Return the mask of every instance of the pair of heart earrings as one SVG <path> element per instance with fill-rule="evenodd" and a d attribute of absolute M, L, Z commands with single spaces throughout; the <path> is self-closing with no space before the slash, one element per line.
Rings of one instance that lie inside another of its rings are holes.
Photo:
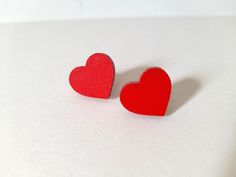
<path fill-rule="evenodd" d="M 171 89 L 171 82 L 170 78 L 166 72 L 162 69 L 158 67 L 151 67 L 144 71 L 140 78 L 140 81 L 132 82 L 128 83 L 121 89 L 120 94 L 120 101 L 123 106 L 128 110 L 135 113 L 139 114 L 157 116 L 164 116 L 167 108 L 170 97 Z M 90 97 L 108 99 L 110 95 L 115 76 L 115 69 L 114 64 L 112 60 L 108 55 L 101 53 L 95 53 L 88 58 L 85 66 L 80 66 L 73 69 L 70 74 L 69 78 L 69 82 L 72 88 L 77 92 L 82 95 Z"/>

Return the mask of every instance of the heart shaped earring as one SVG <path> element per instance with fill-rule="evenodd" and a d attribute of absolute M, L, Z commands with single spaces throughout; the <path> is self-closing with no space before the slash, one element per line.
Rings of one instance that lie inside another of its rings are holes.
<path fill-rule="evenodd" d="M 164 116 L 167 108 L 171 92 L 171 82 L 170 78 L 166 72 L 162 69 L 157 67 L 152 67 L 154 68 L 149 68 L 144 72 L 140 78 L 140 81 L 136 82 L 131 82 L 125 85 L 122 89 L 120 93 L 120 101 L 123 106 L 128 110 L 135 113 L 140 114 L 147 115 L 160 116 Z"/>
<path fill-rule="evenodd" d="M 69 78 L 69 82 L 71 86 L 74 90 L 82 95 L 90 97 L 107 99 L 108 98 L 109 98 L 114 80 L 115 72 L 115 68 L 112 59 L 107 55 L 103 53 L 96 53 L 92 55 L 87 59 L 86 66 L 80 66 L 73 69 L 70 74 Z"/>

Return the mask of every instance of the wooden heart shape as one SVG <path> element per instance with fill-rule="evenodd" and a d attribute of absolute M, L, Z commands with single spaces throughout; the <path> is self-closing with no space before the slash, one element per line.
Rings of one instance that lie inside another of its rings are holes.
<path fill-rule="evenodd" d="M 85 96 L 99 98 L 109 98 L 114 80 L 115 71 L 113 62 L 109 56 L 105 54 L 101 53 L 95 53 L 89 57 L 86 63 L 86 66 L 80 66 L 73 69 L 70 74 L 69 79 L 70 84 L 73 89 L 77 92 Z"/>
<path fill-rule="evenodd" d="M 125 85 L 122 89 L 120 95 L 120 100 L 122 104 L 126 109 L 130 111 L 138 114 L 158 116 L 164 116 L 167 108 L 170 96 L 171 90 L 171 82 L 170 78 L 166 72 L 162 69 L 160 68 L 154 67 L 146 70 L 142 75 L 139 82 L 132 82 Z"/>

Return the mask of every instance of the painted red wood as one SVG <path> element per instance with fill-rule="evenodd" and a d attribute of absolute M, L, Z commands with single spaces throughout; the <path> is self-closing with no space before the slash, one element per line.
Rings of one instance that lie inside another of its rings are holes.
<path fill-rule="evenodd" d="M 122 89 L 120 95 L 120 100 L 122 104 L 126 109 L 130 111 L 138 114 L 158 116 L 164 116 L 167 108 L 170 96 L 171 90 L 171 82 L 170 78 L 166 72 L 162 69 L 160 68 L 154 67 L 146 70 L 142 75 L 139 82 L 131 82 L 125 85 Z"/>
<path fill-rule="evenodd" d="M 69 79 L 70 84 L 73 89 L 77 92 L 85 96 L 99 98 L 105 98 L 103 99 L 109 98 L 114 80 L 115 71 L 113 62 L 109 56 L 105 54 L 101 53 L 95 53 L 89 57 L 86 63 L 86 66 L 80 66 L 73 69 L 70 74 Z"/>

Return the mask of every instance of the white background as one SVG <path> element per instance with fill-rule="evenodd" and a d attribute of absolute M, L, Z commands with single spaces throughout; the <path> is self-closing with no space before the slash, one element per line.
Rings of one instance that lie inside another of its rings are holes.
<path fill-rule="evenodd" d="M 153 16 L 151 17 L 160 16 L 221 16 L 236 15 L 236 0 L 0 0 L 0 22 L 13 22 L 43 20 L 77 19 L 80 18 L 100 18 L 104 17 L 108 18 L 115 17 L 134 17 Z"/>
<path fill-rule="evenodd" d="M 236 0 L 208 0 L 202 1 L 176 0 L 115 0 L 0 0 L 0 60 L 0 177 L 7 177 L 236 177 L 236 171 L 236 64 L 236 17 L 221 17 L 236 15 Z M 125 83 L 138 79 L 141 73 L 149 66 L 159 66 L 165 69 L 169 74 L 173 84 L 173 88 L 167 114 L 164 118 L 143 116 L 131 113 L 124 109 L 119 101 L 119 91 Z M 94 52 L 103 52 L 109 54 L 114 61 L 116 69 L 116 77 L 110 100 L 103 100 L 87 98 L 75 93 L 68 84 L 68 75 L 74 67 L 85 64 L 87 58 Z M 29 21 L 33 23 L 18 23 Z"/>
<path fill-rule="evenodd" d="M 0 177 L 6 177 L 236 177 L 236 70 L 236 17 L 192 17 L 182 18 L 148 18 L 97 20 L 81 20 L 54 22 L 43 22 L 8 24 L 0 24 Z M 173 84 L 173 90 L 166 117 L 152 117 L 137 115 L 129 112 L 123 108 L 119 101 L 118 95 L 121 88 L 126 82 L 137 80 L 142 71 L 149 66 L 159 66 L 165 69 L 170 76 Z M 94 99 L 81 96 L 72 90 L 68 82 L 68 75 L 74 67 L 85 64 L 87 58 L 94 52 L 104 52 L 110 55 L 116 65 L 116 77 L 111 99 L 105 100 Z"/>

